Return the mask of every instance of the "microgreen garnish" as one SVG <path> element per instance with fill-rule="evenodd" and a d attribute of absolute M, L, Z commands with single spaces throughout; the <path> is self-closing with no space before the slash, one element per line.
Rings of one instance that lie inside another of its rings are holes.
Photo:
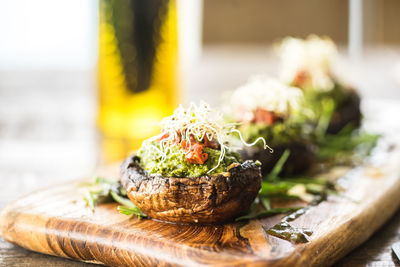
<path fill-rule="evenodd" d="M 193 103 L 186 109 L 181 105 L 176 109 L 172 115 L 163 119 L 160 123 L 161 129 L 161 133 L 144 141 L 138 153 L 142 150 L 153 150 L 158 159 L 162 162 L 167 159 L 167 154 L 171 151 L 171 147 L 175 144 L 185 142 L 189 152 L 193 142 L 201 142 L 206 139 L 217 143 L 220 151 L 220 156 L 216 165 L 207 172 L 210 173 L 219 167 L 225 156 L 228 151 L 233 151 L 239 149 L 231 144 L 233 133 L 238 134 L 242 142 L 246 146 L 252 146 L 261 141 L 263 144 L 264 149 L 268 149 L 272 150 L 266 143 L 265 139 L 261 137 L 257 138 L 253 143 L 246 143 L 242 137 L 241 133 L 236 129 L 237 123 L 229 123 L 224 120 L 222 113 L 215 109 L 211 108 L 208 104 L 201 102 L 199 106 Z M 159 147 L 154 145 L 155 140 L 160 143 Z"/>

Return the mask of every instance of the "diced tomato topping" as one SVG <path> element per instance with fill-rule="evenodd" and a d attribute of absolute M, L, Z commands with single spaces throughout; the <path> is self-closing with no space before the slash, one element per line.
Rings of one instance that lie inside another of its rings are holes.
<path fill-rule="evenodd" d="M 208 159 L 208 155 L 207 153 L 203 153 L 204 145 L 199 143 L 192 143 L 189 151 L 186 153 L 185 158 L 189 163 L 194 164 L 204 164 L 204 162 Z M 185 144 L 185 149 L 189 149 L 187 146 L 186 141 Z M 183 140 L 182 144 L 184 142 Z"/>
<path fill-rule="evenodd" d="M 185 151 L 189 145 L 189 144 L 190 143 L 185 140 L 184 139 L 181 143 L 181 146 Z"/>
<path fill-rule="evenodd" d="M 169 137 L 171 135 L 167 132 L 163 134 L 158 140 L 159 141 L 161 141 Z M 177 137 L 175 141 L 177 144 L 180 143 L 181 139 L 181 134 L 179 133 L 177 133 Z"/>
<path fill-rule="evenodd" d="M 264 122 L 269 125 L 272 125 L 275 121 L 275 116 L 273 112 L 267 111 L 263 109 L 257 108 L 254 112 L 254 117 L 253 122 Z"/>
<path fill-rule="evenodd" d="M 199 142 L 191 135 L 189 137 L 190 142 L 187 140 L 182 140 L 181 134 L 178 133 L 178 138 L 175 140 L 178 145 L 180 143 L 182 148 L 185 152 L 185 158 L 189 163 L 194 164 L 204 164 L 204 163 L 208 158 L 208 154 L 203 152 L 204 147 L 209 147 L 214 149 L 218 149 L 218 145 L 215 141 L 211 141 L 207 138 L 206 134 L 203 139 L 204 144 Z M 159 140 L 160 142 L 164 139 L 169 137 L 169 133 L 166 133 L 160 137 Z"/>
<path fill-rule="evenodd" d="M 161 141 L 169 137 L 169 133 L 167 132 L 165 133 L 157 140 Z"/>
<path fill-rule="evenodd" d="M 295 77 L 293 81 L 293 85 L 299 87 L 301 87 L 309 78 L 309 76 L 307 72 L 305 71 L 299 71 Z"/>

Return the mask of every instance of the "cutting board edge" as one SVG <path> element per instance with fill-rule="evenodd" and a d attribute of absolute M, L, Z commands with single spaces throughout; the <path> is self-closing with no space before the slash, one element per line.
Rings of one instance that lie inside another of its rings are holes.
<path fill-rule="evenodd" d="M 327 255 L 333 255 L 332 259 L 322 257 L 323 261 L 310 262 L 310 266 L 319 266 L 329 264 L 333 264 L 356 248 L 360 245 L 366 241 L 382 227 L 400 208 L 400 198 L 398 198 L 396 202 L 392 201 L 394 195 L 397 195 L 400 190 L 400 177 L 398 177 L 396 182 L 390 191 L 390 194 L 381 194 L 386 196 L 385 197 L 386 202 L 381 200 L 380 202 L 375 201 L 374 204 L 379 203 L 382 209 L 386 211 L 383 216 L 378 210 L 375 214 L 369 214 L 367 210 L 363 210 L 360 215 L 356 216 L 352 218 L 344 224 L 338 227 L 341 228 L 348 228 L 352 226 L 352 230 L 349 232 L 357 233 L 356 230 L 361 228 L 363 224 L 368 224 L 361 222 L 365 220 L 365 217 L 370 217 L 369 222 L 375 222 L 373 227 L 369 226 L 369 231 L 361 231 L 362 235 L 360 235 L 355 239 L 350 239 L 356 242 L 342 242 L 342 244 L 349 246 L 343 250 L 335 250 L 340 253 L 336 255 L 331 253 L 327 253 Z M 389 210 L 385 204 L 385 203 L 391 203 Z M 332 241 L 326 236 L 326 242 Z M 375 215 L 380 215 L 378 216 L 379 220 L 377 220 Z M 315 243 L 314 246 L 318 246 Z M 333 249 L 332 252 L 336 252 Z M 323 242 L 322 240 L 319 242 Z"/>
<path fill-rule="evenodd" d="M 13 226 L 10 227 L 6 218 L 9 218 L 9 214 L 13 217 L 20 215 L 12 211 L 13 206 L 11 202 L 7 209 L 3 209 L 0 213 L 0 233 L 5 240 L 29 250 L 45 254 L 74 260 L 82 262 L 87 262 L 106 265 L 117 266 L 128 266 L 130 265 L 119 264 L 112 261 L 103 260 L 97 257 L 93 259 L 86 259 L 79 257 L 71 256 L 75 253 L 75 249 L 68 251 L 69 248 L 65 247 L 55 248 L 58 252 L 54 252 L 54 248 L 51 248 L 47 245 L 34 247 L 32 242 L 22 242 L 12 234 Z M 153 264 L 152 260 L 155 259 L 157 264 L 161 266 L 179 265 L 178 263 L 184 262 L 184 266 L 198 266 L 200 265 L 209 266 L 209 264 L 202 264 L 197 261 L 182 257 L 180 258 L 175 256 L 175 260 L 173 261 L 160 260 L 160 258 L 155 258 L 139 251 L 140 250 L 132 251 L 127 250 L 122 252 L 127 254 L 131 253 L 140 255 L 142 259 L 146 259 Z M 258 264 L 263 265 L 271 260 L 266 261 L 256 256 L 246 257 L 243 259 L 236 262 L 212 264 L 218 266 L 234 266 L 241 265 L 239 266 Z M 32 229 L 32 225 L 21 226 L 21 222 L 17 220 L 11 224 L 16 224 L 18 229 L 24 229 L 27 231 L 22 234 L 27 236 Z M 44 216 L 40 218 L 36 216 L 36 222 L 53 220 L 57 220 L 57 218 L 51 218 Z M 54 229 L 50 229 L 43 226 L 39 229 L 36 228 L 36 232 L 41 233 L 50 231 L 54 231 Z M 89 222 L 85 222 L 89 228 L 97 229 L 98 227 L 94 224 Z M 186 247 L 185 249 L 191 250 L 194 253 L 196 253 L 196 248 Z M 141 250 L 150 250 L 151 246 L 146 246 Z M 103 250 L 112 250 L 113 246 L 109 246 Z M 96 250 L 93 243 L 90 248 Z M 153 241 L 148 238 L 148 245 Z M 203 253 L 208 253 L 210 252 L 204 249 Z M 58 241 L 58 245 L 65 242 L 61 241 Z M 23 215 L 26 220 L 27 215 Z M 65 238 L 62 235 L 58 237 Z M 235 259 L 237 256 L 232 255 Z M 90 239 L 90 234 L 87 238 Z M 54 243 L 50 246 L 53 247 Z"/>

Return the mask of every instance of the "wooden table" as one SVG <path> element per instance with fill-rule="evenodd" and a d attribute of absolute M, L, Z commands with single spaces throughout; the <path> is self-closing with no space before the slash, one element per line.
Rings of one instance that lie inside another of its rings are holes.
<path fill-rule="evenodd" d="M 97 135 L 95 125 L 96 108 L 93 72 L 87 71 L 75 71 L 47 72 L 41 71 L 17 72 L 0 72 L 0 210 L 8 202 L 35 189 L 93 173 L 98 163 Z M 236 86 L 245 80 L 249 73 L 264 70 L 273 70 L 270 65 L 262 63 L 261 50 L 251 50 L 248 57 L 238 57 L 246 60 L 248 68 L 235 66 L 230 60 L 227 52 L 218 53 L 218 47 L 206 51 L 196 75 L 192 74 L 193 81 L 188 86 L 187 99 L 204 99 L 214 103 L 216 98 L 196 90 L 202 85 L 198 81 L 206 80 L 203 85 L 213 91 L 221 81 L 212 75 L 217 71 L 223 73 L 225 77 L 235 77 L 220 87 L 224 89 Z M 391 244 L 400 240 L 400 210 L 371 239 L 338 262 L 335 266 L 400 266 L 399 262 L 391 251 Z M 88 266 L 92 265 L 40 254 L 23 249 L 6 242 L 0 238 L 0 266 Z M 385 89 L 378 92 L 371 89 L 361 92 L 368 97 L 382 96 L 400 98 L 398 87 L 392 81 L 385 83 Z M 390 62 L 398 58 L 391 56 L 385 54 Z M 364 73 L 369 71 L 367 67 Z"/>

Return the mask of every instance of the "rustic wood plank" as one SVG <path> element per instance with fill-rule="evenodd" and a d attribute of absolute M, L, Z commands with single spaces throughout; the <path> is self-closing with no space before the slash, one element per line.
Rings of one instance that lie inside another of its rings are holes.
<path fill-rule="evenodd" d="M 99 265 L 90 264 L 76 261 L 42 254 L 27 250 L 15 245 L 5 241 L 4 239 L 0 238 L 0 266 L 14 267 L 27 266 L 32 266 L 51 267 L 55 266 L 64 267 L 93 267 Z"/>
<path fill-rule="evenodd" d="M 270 264 L 274 266 L 316 266 L 332 264 L 364 241 L 390 217 L 400 205 L 400 198 L 398 194 L 400 187 L 400 148 L 393 151 L 380 151 L 373 163 L 379 165 L 360 167 L 353 170 L 341 181 L 347 187 L 345 194 L 358 202 L 343 198 L 332 196 L 325 202 L 310 209 L 307 214 L 294 221 L 293 226 L 311 228 L 314 232 L 309 243 L 296 245 L 266 234 L 265 230 L 280 220 L 281 215 L 263 219 L 223 225 L 180 225 L 126 217 L 116 212 L 116 204 L 107 204 L 99 206 L 94 214 L 86 207 L 76 183 L 54 187 L 33 193 L 7 206 L 2 212 L 0 226 L 3 237 L 7 240 L 34 251 L 64 257 L 116 266 L 143 265 L 168 265 L 172 264 L 193 265 L 235 265 Z"/>
<path fill-rule="evenodd" d="M 372 266 L 400 266 L 400 261 L 394 254 L 391 249 L 391 245 L 396 242 L 400 241 L 400 211 L 398 211 L 387 223 L 382 226 L 380 230 L 375 233 L 370 239 L 354 251 L 345 257 L 335 264 L 335 267 Z"/>

